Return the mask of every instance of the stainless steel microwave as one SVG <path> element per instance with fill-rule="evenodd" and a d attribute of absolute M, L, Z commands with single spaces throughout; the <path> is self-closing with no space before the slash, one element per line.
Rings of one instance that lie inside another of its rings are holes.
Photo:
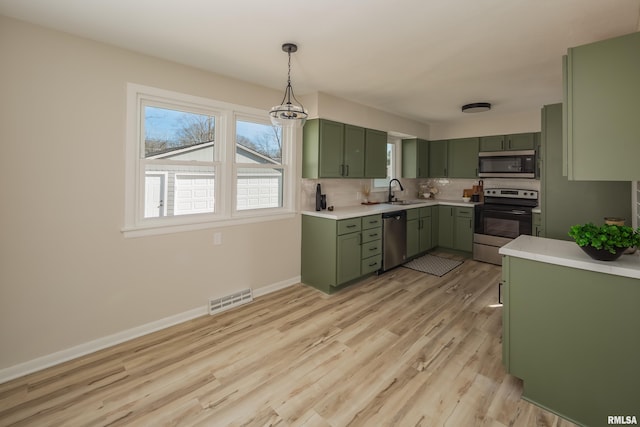
<path fill-rule="evenodd" d="M 523 150 L 519 151 L 479 152 L 479 158 L 478 177 L 531 178 L 535 178 L 536 174 L 536 155 L 535 150 Z"/>

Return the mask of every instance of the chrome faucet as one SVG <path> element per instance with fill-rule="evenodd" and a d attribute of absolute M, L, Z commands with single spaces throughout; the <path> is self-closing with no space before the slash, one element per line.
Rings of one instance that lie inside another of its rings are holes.
<path fill-rule="evenodd" d="M 391 179 L 389 183 L 388 200 L 389 203 L 393 202 L 393 198 L 394 196 L 391 190 L 392 185 L 393 181 L 396 181 L 397 182 L 399 186 L 401 191 L 405 190 L 404 189 L 402 185 L 398 179 L 394 178 L 395 179 Z"/>

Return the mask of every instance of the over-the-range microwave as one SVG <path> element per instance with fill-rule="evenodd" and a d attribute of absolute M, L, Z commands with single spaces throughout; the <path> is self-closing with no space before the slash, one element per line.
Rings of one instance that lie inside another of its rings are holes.
<path fill-rule="evenodd" d="M 535 150 L 523 150 L 519 151 L 479 152 L 479 158 L 478 177 L 484 177 L 509 178 L 535 178 L 536 174 L 536 155 Z"/>

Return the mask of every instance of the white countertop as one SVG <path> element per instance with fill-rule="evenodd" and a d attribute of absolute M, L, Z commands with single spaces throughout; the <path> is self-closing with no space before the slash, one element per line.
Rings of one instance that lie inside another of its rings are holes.
<path fill-rule="evenodd" d="M 341 207 L 337 207 L 332 211 L 327 210 L 317 211 L 303 210 L 301 214 L 336 220 L 346 219 L 382 213 L 430 206 L 445 205 L 451 206 L 472 207 L 479 204 L 478 202 L 465 202 L 461 200 L 426 199 L 418 203 L 403 205 L 395 205 L 383 203 L 368 205 L 364 205 Z"/>
<path fill-rule="evenodd" d="M 541 207 L 539 206 L 532 208 L 532 213 L 537 213 L 541 214 Z"/>
<path fill-rule="evenodd" d="M 589 257 L 575 242 L 543 238 L 526 235 L 522 235 L 499 249 L 499 254 L 558 265 L 627 277 L 640 279 L 640 250 L 633 254 L 624 254 L 616 261 L 597 261 Z"/>

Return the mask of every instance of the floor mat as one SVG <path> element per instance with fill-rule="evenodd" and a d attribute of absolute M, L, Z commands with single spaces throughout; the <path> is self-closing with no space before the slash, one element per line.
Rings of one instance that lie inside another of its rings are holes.
<path fill-rule="evenodd" d="M 404 267 L 441 277 L 457 267 L 463 263 L 463 261 L 453 260 L 428 254 L 403 264 Z"/>

